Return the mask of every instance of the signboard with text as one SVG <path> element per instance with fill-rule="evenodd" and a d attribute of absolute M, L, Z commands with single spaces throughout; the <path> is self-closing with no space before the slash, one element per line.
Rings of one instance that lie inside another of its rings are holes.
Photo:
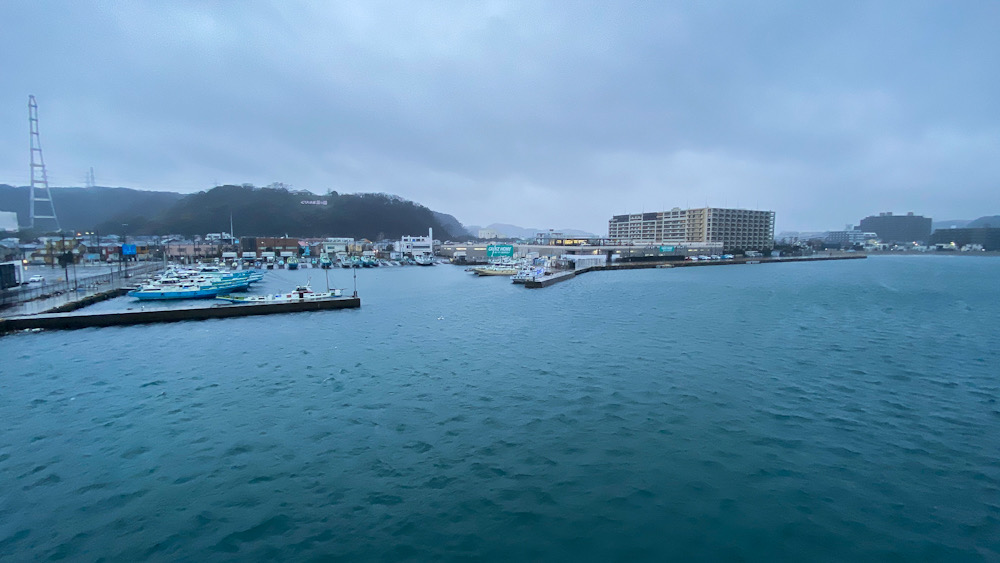
<path fill-rule="evenodd" d="M 660 246 L 659 248 L 660 252 L 672 252 L 676 249 L 675 248 L 674 246 Z"/>
<path fill-rule="evenodd" d="M 137 253 L 137 248 L 135 244 L 122 244 L 122 256 L 135 256 Z"/>
<path fill-rule="evenodd" d="M 513 257 L 514 251 L 513 245 L 507 244 L 491 244 L 487 246 L 487 258 Z"/>

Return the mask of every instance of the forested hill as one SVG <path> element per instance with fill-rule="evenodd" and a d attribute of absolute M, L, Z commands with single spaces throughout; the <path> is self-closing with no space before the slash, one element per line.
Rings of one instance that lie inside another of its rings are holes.
<path fill-rule="evenodd" d="M 438 239 L 463 238 L 467 236 L 460 222 L 450 215 L 434 212 L 419 204 L 388 194 L 339 194 L 335 192 L 322 196 L 304 191 L 290 191 L 286 188 L 225 185 L 190 195 L 116 188 L 52 188 L 51 192 L 62 228 L 66 231 L 99 231 L 107 234 L 126 232 L 131 235 L 202 234 L 229 231 L 231 215 L 236 236 L 342 236 L 375 240 L 381 238 L 397 238 L 403 235 L 424 235 L 430 227 Z M 0 185 L 0 210 L 17 212 L 22 226 L 28 224 L 28 188 Z"/>
<path fill-rule="evenodd" d="M 50 191 L 61 226 L 65 231 L 80 231 L 93 230 L 98 224 L 117 222 L 117 230 L 121 230 L 121 223 L 128 223 L 131 217 L 149 218 L 158 215 L 183 198 L 182 193 L 146 191 L 123 188 L 98 187 L 90 188 L 68 188 L 52 187 Z M 30 187 L 16 187 L 0 183 L 0 210 L 17 212 L 20 226 L 25 227 L 30 223 L 29 202 Z"/>
<path fill-rule="evenodd" d="M 160 214 L 145 220 L 133 217 L 129 222 L 129 234 L 176 234 L 191 235 L 229 231 L 231 216 L 236 236 L 281 236 L 286 235 L 302 237 L 339 236 L 370 239 L 397 238 L 403 235 L 421 235 L 434 228 L 436 238 L 451 238 L 450 230 L 427 207 L 387 194 L 339 194 L 335 192 L 322 196 L 308 192 L 292 191 L 282 188 L 226 185 L 186 196 Z"/>

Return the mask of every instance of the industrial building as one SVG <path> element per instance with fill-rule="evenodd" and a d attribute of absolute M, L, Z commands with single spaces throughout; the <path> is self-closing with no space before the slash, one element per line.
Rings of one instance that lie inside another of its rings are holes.
<path fill-rule="evenodd" d="M 879 239 L 885 243 L 903 243 L 926 242 L 930 239 L 932 226 L 932 219 L 928 217 L 918 216 L 910 212 L 905 215 L 895 215 L 891 212 L 885 212 L 875 216 L 870 216 L 861 220 L 857 230 L 877 233 Z"/>
<path fill-rule="evenodd" d="M 775 212 L 770 211 L 705 207 L 685 210 L 677 208 L 667 211 L 613 216 L 609 223 L 609 239 L 615 243 L 650 244 L 714 243 L 721 243 L 725 251 L 744 250 L 760 250 L 773 248 Z"/>
<path fill-rule="evenodd" d="M 980 245 L 984 251 L 1000 251 L 1000 228 L 955 228 L 951 229 L 936 229 L 930 239 L 930 244 L 960 248 L 970 245 Z"/>

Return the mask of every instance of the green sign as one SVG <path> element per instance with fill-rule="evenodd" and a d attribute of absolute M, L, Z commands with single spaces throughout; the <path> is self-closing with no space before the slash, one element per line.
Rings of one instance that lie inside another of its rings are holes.
<path fill-rule="evenodd" d="M 672 252 L 676 249 L 675 248 L 674 246 L 660 246 L 659 248 L 660 252 Z"/>
<path fill-rule="evenodd" d="M 487 258 L 513 257 L 514 251 L 513 245 L 507 244 L 491 244 L 487 246 Z"/>

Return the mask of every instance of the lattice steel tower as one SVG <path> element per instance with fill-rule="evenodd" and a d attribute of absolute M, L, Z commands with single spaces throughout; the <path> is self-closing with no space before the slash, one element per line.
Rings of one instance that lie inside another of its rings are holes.
<path fill-rule="evenodd" d="M 29 95 L 29 108 L 31 175 L 30 198 L 30 228 L 35 228 L 37 220 L 51 220 L 54 224 L 56 232 L 61 230 L 49 188 L 40 139 L 38 125 L 37 104 L 33 95 Z M 36 209 L 38 203 L 43 204 L 40 209 Z"/>

